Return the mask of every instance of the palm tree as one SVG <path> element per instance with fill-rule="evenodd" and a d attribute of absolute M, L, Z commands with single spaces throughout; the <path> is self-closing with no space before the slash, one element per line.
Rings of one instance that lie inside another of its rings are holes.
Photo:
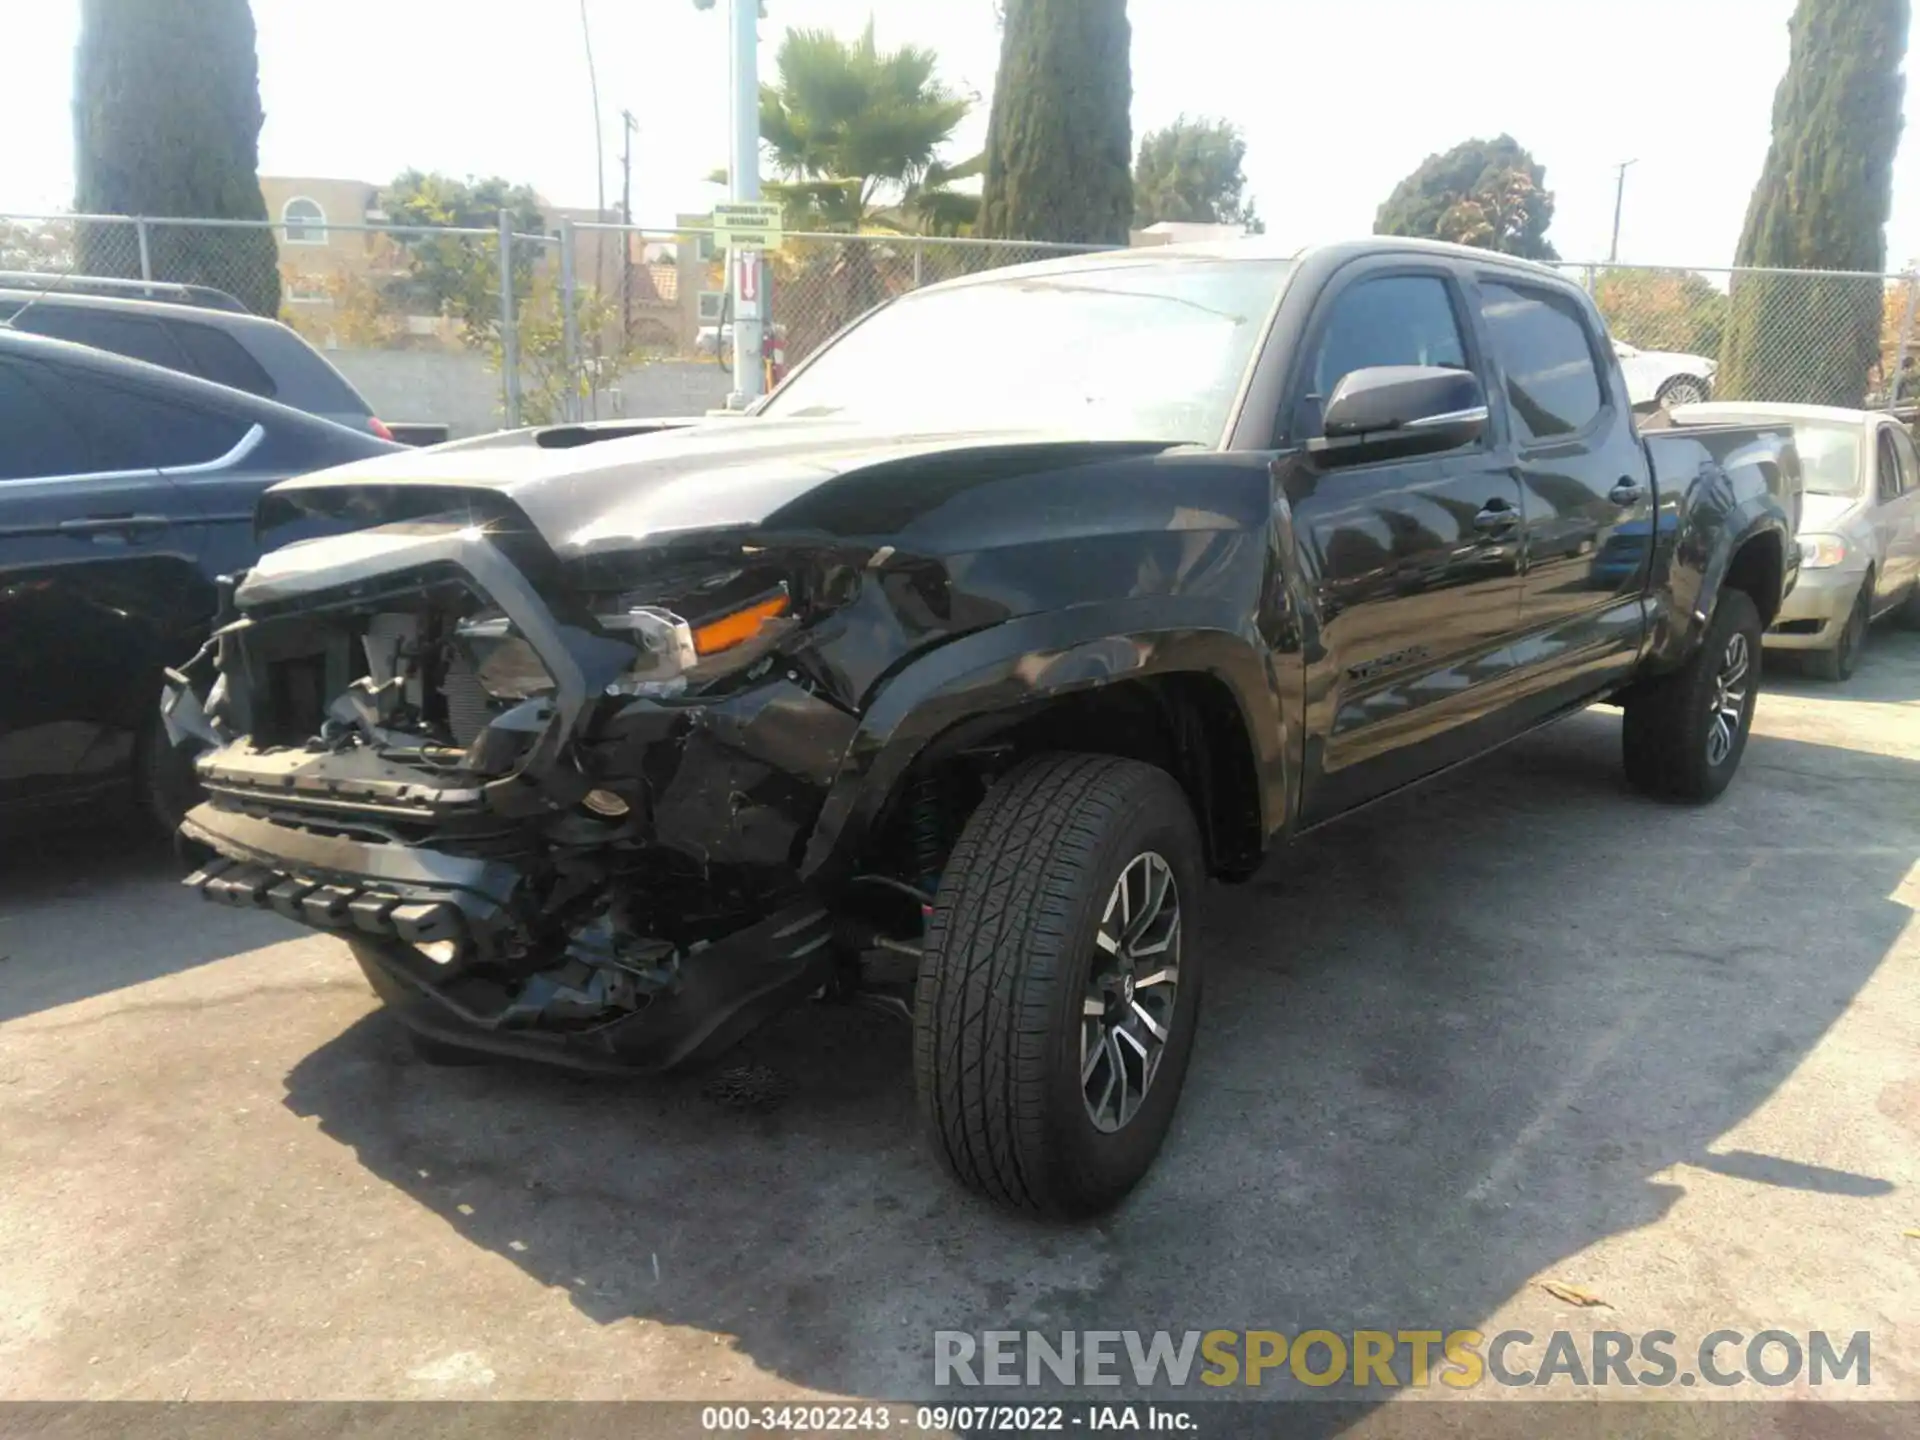
<path fill-rule="evenodd" d="M 936 77 L 937 58 L 930 49 L 912 46 L 880 52 L 871 19 L 859 39 L 849 43 L 824 30 L 789 29 L 776 55 L 777 83 L 761 87 L 761 133 L 780 179 L 763 188 L 787 207 L 791 227 L 858 232 L 875 229 L 949 234 L 971 222 L 978 198 L 949 190 L 950 182 L 978 172 L 974 162 L 948 167 L 936 157 L 973 106 L 972 98 L 956 94 Z"/>

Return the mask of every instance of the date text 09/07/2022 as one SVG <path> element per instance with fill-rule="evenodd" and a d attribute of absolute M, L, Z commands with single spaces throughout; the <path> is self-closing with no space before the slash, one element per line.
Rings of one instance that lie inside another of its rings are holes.
<path fill-rule="evenodd" d="M 699 1416 L 702 1433 L 724 1432 L 788 1434 L 899 1431 L 931 1435 L 1005 1433 L 1020 1434 L 1069 1431 L 1187 1433 L 1197 1431 L 1197 1422 L 1187 1408 L 1162 1404 L 1123 1403 L 1115 1404 L 957 1405 L 720 1405 L 703 1407 Z"/>

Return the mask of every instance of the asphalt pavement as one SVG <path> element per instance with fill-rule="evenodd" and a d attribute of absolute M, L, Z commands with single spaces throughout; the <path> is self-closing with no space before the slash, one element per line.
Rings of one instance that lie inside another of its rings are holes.
<path fill-rule="evenodd" d="M 6 850 L 0 883 L 0 1399 L 922 1397 L 930 1392 L 936 1330 L 1457 1329 L 1871 1332 L 1873 1399 L 1920 1397 L 1920 924 L 1920 633 L 1880 632 L 1851 685 L 1770 677 L 1740 777 L 1707 809 L 1661 806 L 1627 792 L 1619 770 L 1617 712 L 1597 709 L 1300 842 L 1250 883 L 1210 895 L 1207 1010 L 1175 1133 L 1146 1186 L 1105 1222 L 1070 1228 L 1007 1217 L 953 1189 L 919 1144 L 904 1025 L 871 1011 L 811 1005 L 762 1033 L 714 1073 L 611 1085 L 517 1066 L 439 1069 L 418 1062 L 339 944 L 264 916 L 211 908 L 179 888 L 165 859 L 85 835 Z M 1263 1393 L 1302 1393 L 1285 1375 Z"/>

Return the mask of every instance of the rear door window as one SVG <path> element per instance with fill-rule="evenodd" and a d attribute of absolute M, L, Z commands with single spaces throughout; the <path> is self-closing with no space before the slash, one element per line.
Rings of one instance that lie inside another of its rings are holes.
<path fill-rule="evenodd" d="M 92 458 L 88 471 L 110 472 L 203 465 L 219 459 L 234 449 L 250 428 L 248 420 L 112 377 L 64 366 L 48 367 L 57 377 L 62 404 L 91 441 Z"/>
<path fill-rule="evenodd" d="M 1501 369 L 1519 441 L 1548 441 L 1580 433 L 1597 419 L 1604 405 L 1604 392 L 1587 326 L 1574 302 L 1549 290 L 1483 278 L 1480 283 L 1481 307 L 1494 355 Z"/>
<path fill-rule="evenodd" d="M 186 371 L 192 368 L 163 323 L 150 318 L 73 306 L 40 305 L 27 306 L 13 321 L 15 329 L 82 344 L 177 371 Z"/>
<path fill-rule="evenodd" d="M 1920 487 L 1920 456 L 1911 437 L 1905 429 L 1894 429 L 1892 432 L 1901 475 L 1901 490 L 1903 494 L 1910 494 Z"/>
<path fill-rule="evenodd" d="M 1889 503 L 1898 498 L 1903 488 L 1901 470 L 1895 439 L 1896 430 L 1889 426 L 1882 426 L 1879 432 L 1876 463 L 1876 496 L 1878 503 Z"/>
<path fill-rule="evenodd" d="M 194 372 L 209 380 L 265 398 L 272 398 L 276 392 L 274 381 L 253 356 L 232 336 L 214 326 L 182 321 L 172 321 L 167 323 L 174 339 L 190 361 Z"/>
<path fill-rule="evenodd" d="M 85 433 L 59 401 L 58 392 L 44 366 L 20 359 L 0 359 L 0 447 L 0 481 L 53 477 L 82 473 L 95 469 Z"/>

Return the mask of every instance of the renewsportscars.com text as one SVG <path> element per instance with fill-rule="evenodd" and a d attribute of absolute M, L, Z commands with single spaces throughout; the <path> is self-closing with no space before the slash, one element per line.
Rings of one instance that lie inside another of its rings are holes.
<path fill-rule="evenodd" d="M 1606 1386 L 1640 1388 L 1871 1384 L 1871 1334 L 1714 1331 L 1691 1343 L 1668 1331 L 1597 1331 L 1590 1334 L 1419 1330 L 1335 1332 L 1316 1328 L 1292 1336 L 1269 1330 L 1035 1332 L 1010 1330 L 940 1331 L 935 1334 L 935 1386 L 1257 1386 L 1293 1382 L 1312 1387 L 1480 1387 Z"/>

